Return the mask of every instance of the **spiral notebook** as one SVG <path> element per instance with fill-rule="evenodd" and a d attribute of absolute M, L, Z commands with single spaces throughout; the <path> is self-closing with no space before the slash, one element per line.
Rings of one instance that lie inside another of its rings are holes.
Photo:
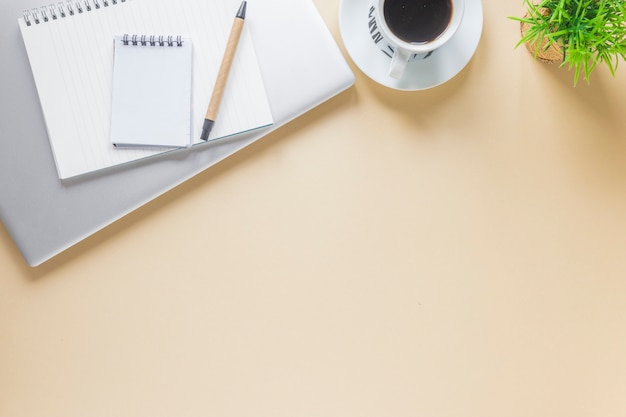
<path fill-rule="evenodd" d="M 201 143 L 199 138 L 204 115 L 217 74 L 230 29 L 240 2 L 235 0 L 68 0 L 59 3 L 25 11 L 18 21 L 36 85 L 59 177 L 64 179 L 145 158 L 170 150 L 166 148 L 149 149 L 143 148 L 117 149 L 111 142 L 112 84 L 113 80 L 114 36 L 121 34 L 169 35 L 174 34 L 192 38 L 193 44 L 191 119 L 191 137 L 195 143 Z M 245 25 L 220 109 L 219 119 L 209 139 L 221 138 L 272 125 L 272 117 L 253 45 Z"/>
<path fill-rule="evenodd" d="M 111 127 L 111 141 L 114 146 L 122 147 L 137 146 L 187 147 L 191 145 L 191 110 L 192 42 L 190 38 L 179 36 L 125 34 L 114 37 L 114 54 Z"/>

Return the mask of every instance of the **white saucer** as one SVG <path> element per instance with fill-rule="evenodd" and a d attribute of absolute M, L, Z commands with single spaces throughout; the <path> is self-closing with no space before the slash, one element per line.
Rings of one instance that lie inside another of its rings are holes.
<path fill-rule="evenodd" d="M 376 45 L 370 35 L 368 25 L 368 14 L 371 2 L 362 0 L 341 0 L 339 15 L 340 32 L 347 50 L 350 56 L 358 67 L 371 79 L 385 86 L 399 90 L 413 91 L 431 88 L 439 85 L 449 80 L 459 73 L 467 64 L 474 54 L 481 37 L 483 22 L 483 13 L 481 0 L 466 0 L 464 16 L 461 24 L 453 38 L 427 58 L 409 62 L 402 78 L 398 80 L 393 78 L 388 75 L 390 60 Z"/>

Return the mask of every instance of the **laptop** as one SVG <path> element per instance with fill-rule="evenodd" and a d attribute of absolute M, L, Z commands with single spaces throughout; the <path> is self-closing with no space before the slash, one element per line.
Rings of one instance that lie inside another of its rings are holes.
<path fill-rule="evenodd" d="M 40 0 L 3 0 L 0 4 L 0 126 L 0 219 L 29 266 L 37 266 L 143 205 L 353 85 L 354 75 L 316 8 L 312 0 L 254 0 L 254 14 L 250 13 L 246 20 L 256 51 L 274 121 L 273 127 L 233 138 L 151 158 L 128 165 L 64 181 L 59 181 L 25 48 L 16 22 L 23 10 L 42 6 Z"/>

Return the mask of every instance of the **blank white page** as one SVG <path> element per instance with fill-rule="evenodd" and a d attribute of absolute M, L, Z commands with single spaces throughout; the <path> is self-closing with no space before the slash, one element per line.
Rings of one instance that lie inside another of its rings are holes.
<path fill-rule="evenodd" d="M 191 39 L 172 35 L 151 35 L 126 34 L 116 36 L 114 40 L 114 59 L 111 126 L 111 142 L 116 146 L 140 146 L 187 147 L 191 145 L 191 103 L 192 43 Z"/>
<path fill-rule="evenodd" d="M 155 155 L 166 150 L 137 148 L 119 149 L 111 145 L 110 134 L 113 68 L 113 36 L 126 33 L 147 34 L 179 34 L 193 39 L 192 70 L 192 140 L 198 144 L 204 116 L 233 21 L 241 0 L 116 0 L 84 0 L 80 2 L 61 3 L 32 10 L 18 21 L 30 62 L 59 176 L 64 179 Z M 214 128 L 209 139 L 220 138 L 271 125 L 272 118 L 254 49 L 246 25 L 243 31 Z M 253 5 L 248 4 L 248 16 L 255 12 Z"/>

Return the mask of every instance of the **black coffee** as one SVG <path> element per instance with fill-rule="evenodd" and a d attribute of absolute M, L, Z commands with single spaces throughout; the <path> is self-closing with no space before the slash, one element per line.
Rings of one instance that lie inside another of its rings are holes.
<path fill-rule="evenodd" d="M 452 0 L 385 0 L 383 8 L 383 14 L 388 27 L 396 36 L 406 42 L 413 43 L 425 43 L 433 41 L 443 33 L 450 21 L 453 9 Z"/>

